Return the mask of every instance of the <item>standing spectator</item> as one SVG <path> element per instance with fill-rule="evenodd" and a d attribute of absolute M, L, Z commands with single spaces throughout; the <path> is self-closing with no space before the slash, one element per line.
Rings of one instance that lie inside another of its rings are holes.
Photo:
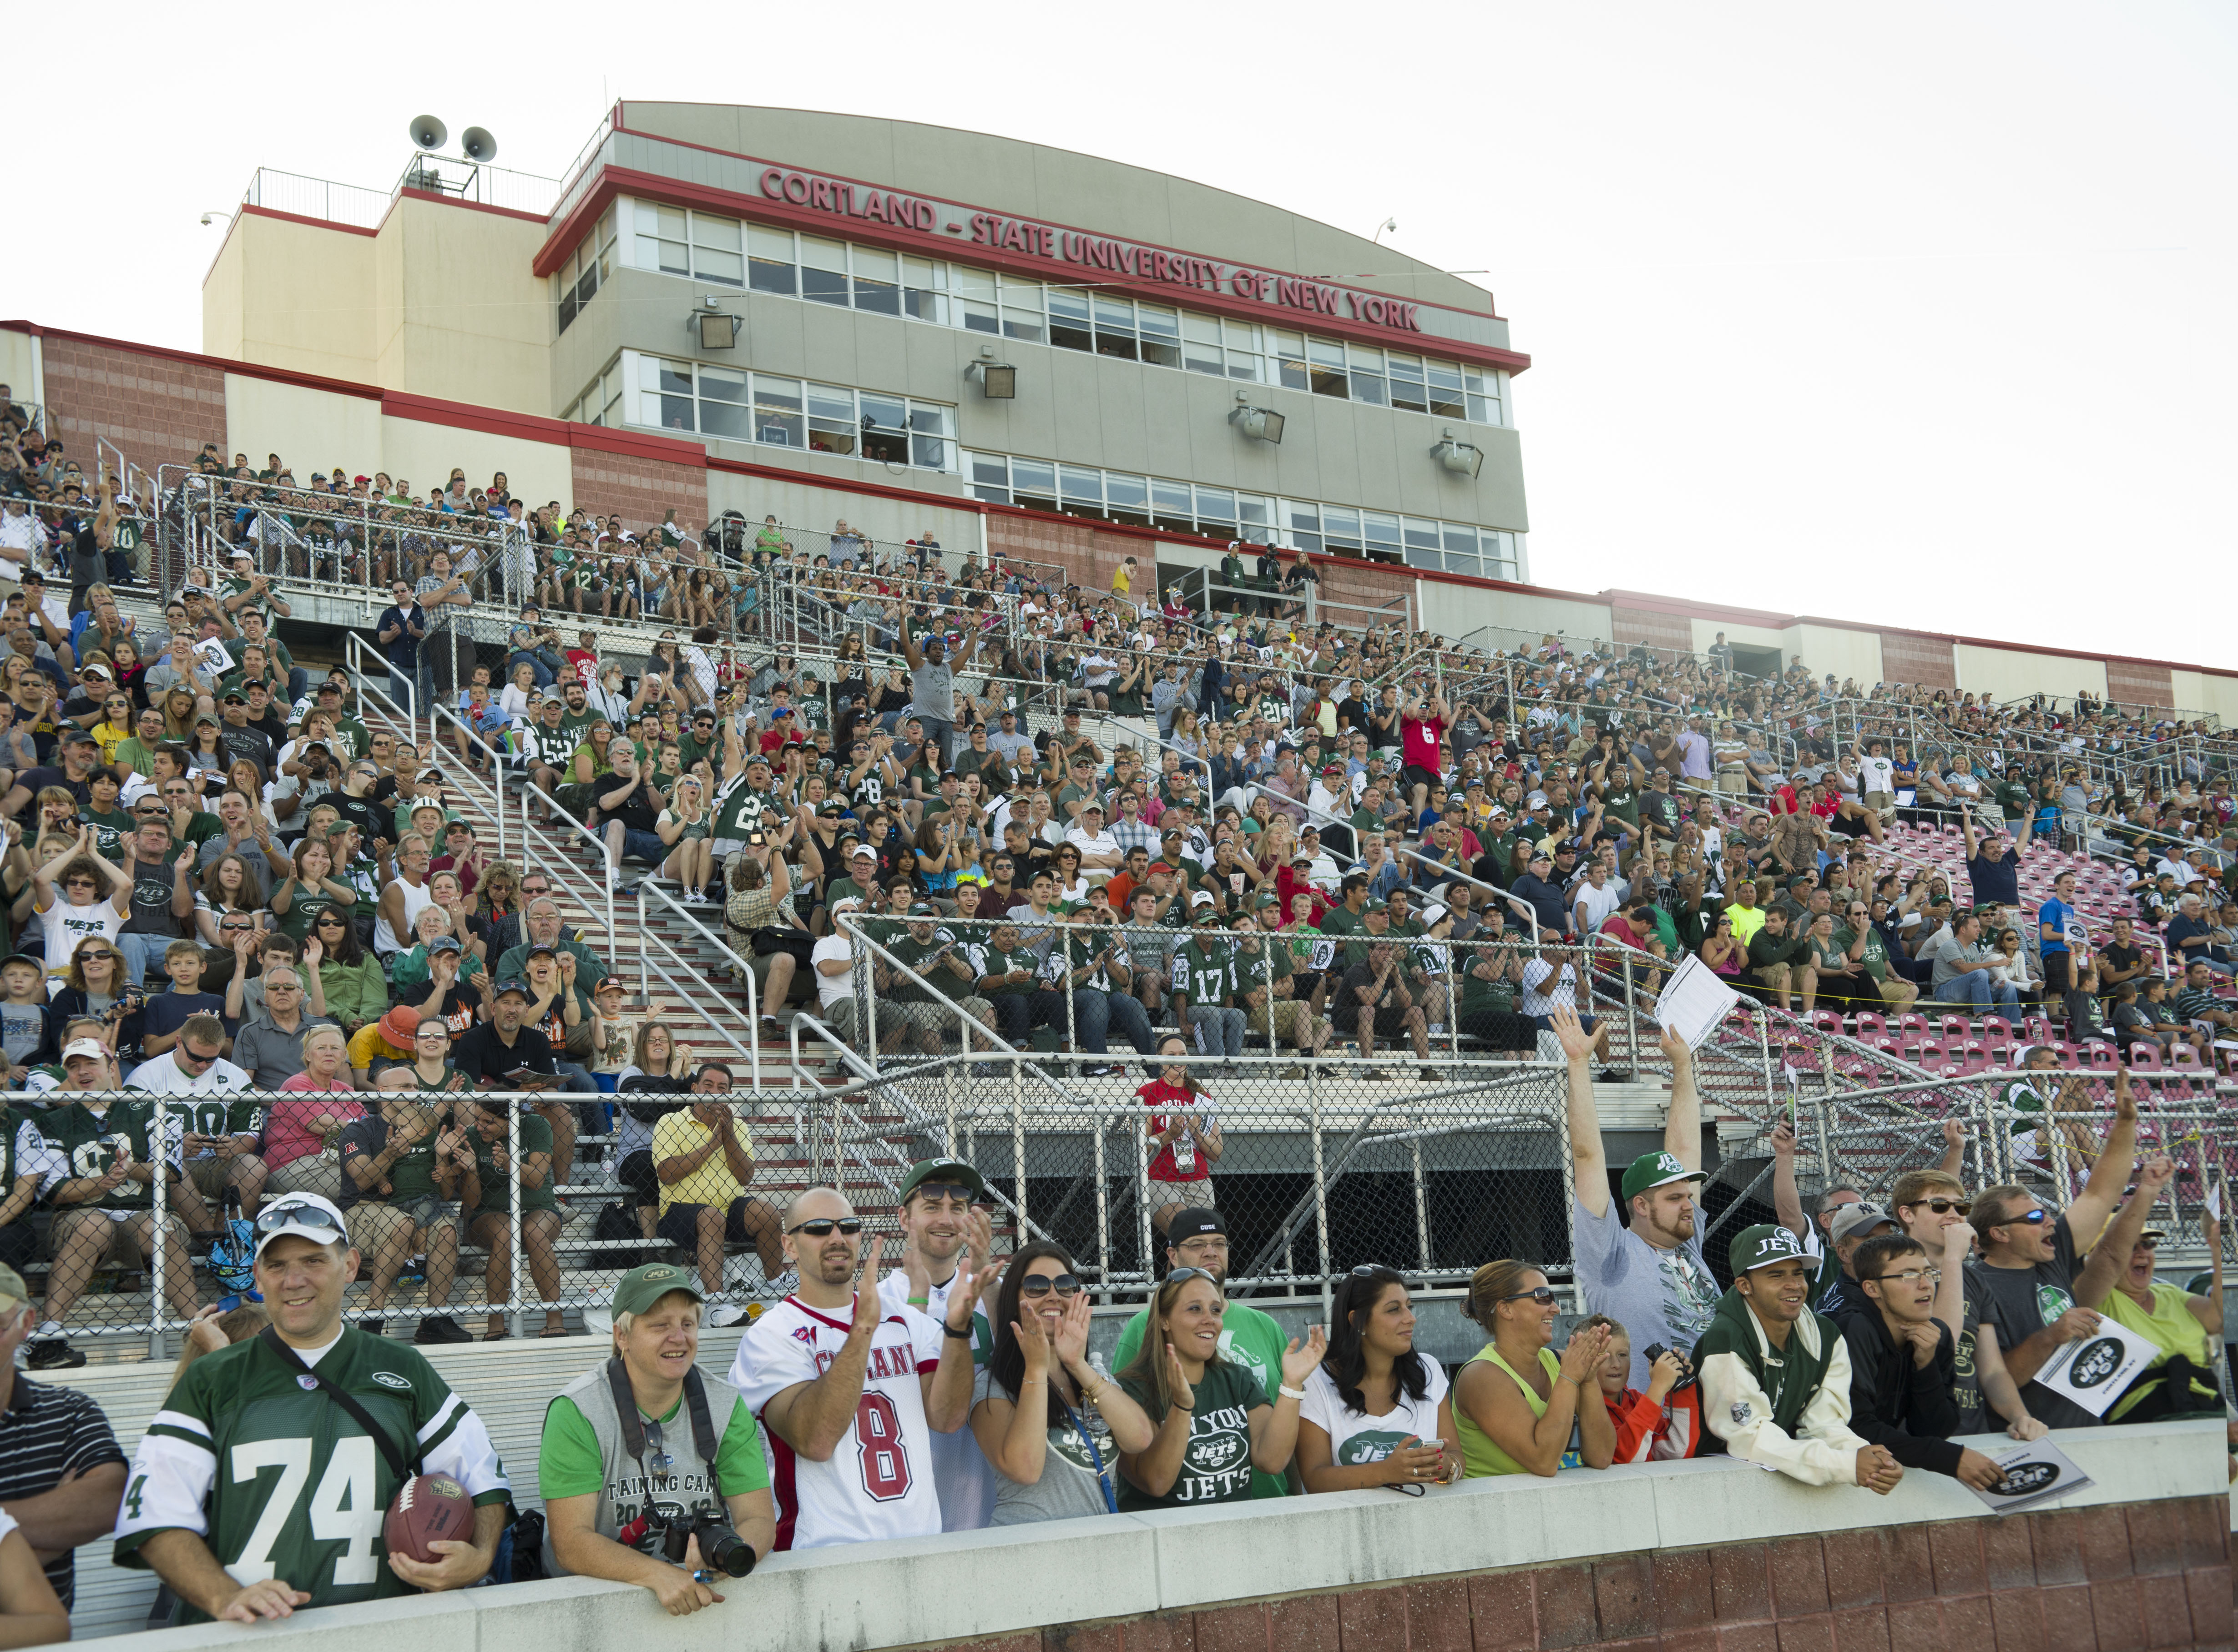
<path fill-rule="evenodd" d="M 66 1612 L 75 1599 L 74 1550 L 102 1536 L 116 1523 L 118 1502 L 126 1486 L 125 1460 L 105 1416 L 91 1397 L 76 1389 L 34 1383 L 18 1371 L 16 1358 L 36 1321 L 24 1283 L 13 1268 L 0 1264 L 0 1519 L 17 1539 L 0 1547 L 0 1637 L 12 1646 L 33 1642 L 7 1636 L 27 1609 L 17 1559 L 30 1560 Z M 25 1544 L 40 1557 L 11 1555 Z"/>
<path fill-rule="evenodd" d="M 1186 1206 L 1208 1209 L 1217 1206 L 1210 1166 L 1219 1159 L 1224 1144 L 1210 1096 L 1196 1085 L 1189 1071 L 1187 1041 L 1177 1034 L 1167 1034 L 1159 1042 L 1160 1076 L 1135 1092 L 1150 1112 L 1146 1122 L 1151 1156 L 1146 1175 L 1151 1185 L 1152 1225 L 1163 1234 L 1171 1218 Z"/>
<path fill-rule="evenodd" d="M 429 616 L 407 582 L 399 579 L 391 585 L 392 605 L 379 616 L 375 635 L 389 664 L 389 696 L 409 716 L 424 718 L 435 704 L 432 662 L 421 650 L 430 625 Z"/>
<path fill-rule="evenodd" d="M 1735 1236 L 1729 1248 L 1734 1286 L 1720 1298 L 1712 1325 L 1694 1350 L 1706 1429 L 1704 1454 L 1728 1453 L 1811 1485 L 1854 1484 L 1886 1495 L 1901 1480 L 1904 1468 L 1885 1447 L 1869 1443 L 1850 1427 L 1851 1368 L 1846 1345 L 1836 1326 L 1809 1306 L 1824 1263 L 1806 1256 L 1794 1233 L 1781 1226 L 1758 1224 Z"/>
<path fill-rule="evenodd" d="M 511 1490 L 484 1424 L 416 1351 L 342 1323 L 342 1296 L 361 1260 L 339 1209 L 312 1194 L 275 1199 L 256 1223 L 255 1279 L 273 1320 L 267 1332 L 198 1359 L 177 1382 L 140 1444 L 116 1522 L 115 1558 L 120 1567 L 156 1570 L 185 1603 L 187 1622 L 255 1622 L 292 1616 L 297 1609 L 463 1588 L 485 1577 L 493 1560 Z M 476 1507 L 472 1540 L 435 1540 L 432 1563 L 383 1551 L 377 1515 L 394 1500 L 410 1467 L 396 1441 L 410 1443 L 411 1463 L 459 1481 Z M 316 1487 L 345 1482 L 364 1490 L 349 1519 L 318 1511 Z M 301 1475 L 235 1477 L 226 1458 L 303 1465 Z M 344 1449 L 366 1433 L 323 1383 L 346 1393 L 382 1432 L 363 1447 Z M 273 1503 L 282 1490 L 301 1500 L 292 1507 Z"/>
<path fill-rule="evenodd" d="M 539 1449 L 539 1481 L 546 1511 L 549 1575 L 592 1576 L 638 1584 L 650 1591 L 671 1616 L 682 1616 L 725 1599 L 710 1587 L 705 1573 L 617 1541 L 622 1531 L 659 1507 L 670 1519 L 718 1516 L 762 1558 L 776 1539 L 768 1471 L 752 1410 L 727 1384 L 711 1390 L 695 1365 L 703 1302 L 688 1271 L 658 1261 L 627 1271 L 613 1288 L 611 1355 L 555 1396 L 547 1408 Z"/>
<path fill-rule="evenodd" d="M 930 1464 L 930 1435 L 962 1427 L 969 1412 L 972 1384 L 970 1311 L 985 1281 L 964 1272 L 939 1323 L 915 1311 L 889 1312 L 876 1286 L 881 1240 L 871 1240 L 860 1291 L 854 1286 L 862 1221 L 839 1192 L 818 1186 L 798 1194 L 785 1214 L 784 1233 L 799 1281 L 794 1294 L 756 1319 L 738 1345 L 731 1381 L 760 1419 L 771 1442 L 778 1499 L 776 1548 L 786 1550 L 897 1536 L 931 1536 L 940 1530 L 942 1511 Z"/>
<path fill-rule="evenodd" d="M 1885 1447 L 1901 1465 L 1951 1476 L 1978 1490 L 1994 1490 L 2003 1471 L 1992 1459 L 1950 1441 L 1961 1424 L 1956 1393 L 1956 1351 L 1950 1331 L 1931 1315 L 1940 1274 L 1920 1242 L 1903 1234 L 1885 1233 L 1865 1239 L 1853 1255 L 1858 1291 L 1852 1310 L 1839 1320 L 1850 1362 L 1852 1425 L 1861 1438 Z"/>
<path fill-rule="evenodd" d="M 1477 1268 L 1470 1281 L 1466 1311 L 1490 1338 L 1461 1370 L 1455 1381 L 1457 1438 L 1471 1478 L 1526 1473 L 1550 1477 L 1563 1467 L 1606 1468 L 1615 1459 L 1615 1430 L 1598 1386 L 1612 1336 L 1606 1322 L 1581 1327 L 1559 1358 L 1551 1346 L 1559 1301 L 1544 1272 L 1526 1263 L 1504 1259 Z M 1573 1428 L 1578 1440 L 1575 1457 L 1571 1450 Z M 1587 1404 L 1586 1384 L 1595 1386 Z"/>
<path fill-rule="evenodd" d="M 1449 1481 L 1459 1477 L 1464 1462 L 1445 1372 L 1440 1362 L 1414 1348 L 1416 1318 L 1403 1278 L 1392 1269 L 1369 1264 L 1354 1269 L 1334 1293 L 1328 1355 L 1305 1383 L 1297 1450 L 1298 1467 L 1309 1493 Z"/>
<path fill-rule="evenodd" d="M 879 1293 L 890 1312 L 910 1307 L 930 1318 L 944 1320 L 955 1287 L 974 1275 L 986 1277 L 992 1245 L 990 1219 L 976 1203 L 986 1192 L 977 1169 L 961 1160 L 938 1155 L 914 1164 L 901 1183 L 897 1221 L 903 1233 L 899 1265 L 879 1279 Z M 997 1488 L 973 1428 L 934 1437 L 930 1463 L 940 1490 L 944 1531 L 974 1530 L 987 1526 L 994 1512 Z M 975 1321 L 976 1332 L 986 1332 L 984 1318 Z"/>
<path fill-rule="evenodd" d="M 1588 1307 L 1630 1327 L 1633 1346 L 1630 1386 L 1645 1390 L 1652 1376 L 1645 1349 L 1652 1344 L 1689 1350 L 1707 1330 L 1720 1298 L 1697 1230 L 1697 1192 L 1701 1180 L 1701 1119 L 1691 1051 L 1683 1040 L 1666 1031 L 1661 1045 L 1673 1073 L 1663 1150 L 1638 1156 L 1624 1173 L 1620 1189 L 1631 1221 L 1626 1226 L 1609 1195 L 1606 1149 L 1592 1087 L 1592 1045 L 1573 1011 L 1563 1009 L 1553 1020 L 1568 1062 L 1567 1101 L 1576 1199 L 1572 1221 L 1577 1278 Z"/>
<path fill-rule="evenodd" d="M 2110 1217 L 2134 1161 L 2137 1113 L 2127 1073 L 2120 1069 L 2116 1078 L 2116 1114 L 2082 1192 L 2056 1214 L 2022 1186 L 2004 1186 L 1986 1189 L 1974 1199 L 1970 1219 L 1980 1238 L 1981 1257 L 1968 1271 L 1983 1292 L 1979 1335 L 1983 1341 L 1994 1337 L 2004 1370 L 2019 1387 L 2028 1413 L 2054 1429 L 2096 1426 L 2103 1419 L 2032 1379 L 2059 1348 L 2097 1328 L 2097 1310 L 2129 1259 L 2101 1246 L 2084 1265 L 2077 1235 L 2099 1236 Z"/>
<path fill-rule="evenodd" d="M 990 1523 L 997 1527 L 1118 1512 L 1118 1452 L 1148 1450 L 1155 1431 L 1139 1405 L 1087 1359 L 1090 1299 L 1063 1248 L 1046 1241 L 1022 1246 L 1011 1256 L 994 1305 L 991 1352 L 975 1374 L 971 1428 L 994 1477 L 995 1503 Z"/>
<path fill-rule="evenodd" d="M 1288 1338 L 1279 1323 L 1263 1312 L 1241 1302 L 1230 1302 L 1222 1317 L 1219 1348 L 1222 1359 L 1256 1375 L 1263 1400 L 1271 1405 L 1278 1393 Z M 1175 1213 L 1167 1224 L 1164 1258 L 1168 1270 L 1194 1269 L 1224 1281 L 1230 1265 L 1230 1248 L 1223 1217 L 1211 1208 L 1187 1208 Z M 1149 1321 L 1147 1309 L 1134 1315 L 1122 1329 L 1111 1356 L 1113 1369 L 1123 1372 L 1135 1364 L 1143 1343 Z M 1253 1498 L 1280 1497 L 1288 1493 L 1282 1474 L 1255 1470 L 1250 1494 Z"/>
<path fill-rule="evenodd" d="M 1321 1327 L 1311 1326 L 1304 1344 L 1288 1339 L 1278 1366 L 1280 1380 L 1271 1405 L 1253 1373 L 1222 1358 L 1225 1302 L 1220 1280 L 1204 1269 L 1181 1266 L 1167 1275 L 1144 1311 L 1145 1330 L 1136 1355 L 1120 1371 L 1120 1386 L 1157 1427 L 1149 1445 L 1139 1452 L 1121 1451 L 1122 1510 L 1199 1506 L 1252 1497 L 1254 1472 L 1274 1475 L 1286 1468 L 1294 1450 L 1302 1384 L 1320 1365 L 1327 1345 Z"/>

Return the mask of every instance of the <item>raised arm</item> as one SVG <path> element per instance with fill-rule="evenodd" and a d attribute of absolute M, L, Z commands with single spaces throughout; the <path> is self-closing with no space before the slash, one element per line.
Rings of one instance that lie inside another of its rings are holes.
<path fill-rule="evenodd" d="M 1550 1017 L 1567 1061 L 1567 1110 L 1576 1198 L 1579 1206 L 1596 1220 L 1606 1215 L 1609 1206 L 1606 1154 L 1592 1086 L 1591 1062 L 1594 1045 L 1572 1008 L 1557 1004 Z"/>
<path fill-rule="evenodd" d="M 1666 1118 L 1665 1150 L 1681 1161 L 1688 1171 L 1698 1173 L 1702 1168 L 1700 1105 L 1692 1064 L 1692 1052 L 1682 1037 L 1666 1029 L 1661 1037 L 1661 1048 L 1672 1067 L 1672 1097 Z"/>
<path fill-rule="evenodd" d="M 2116 1070 L 2116 1117 L 2103 1140 L 2100 1153 L 2083 1189 L 2064 1212 L 2069 1226 L 2078 1246 L 2088 1244 L 2104 1227 L 2129 1180 L 2134 1163 L 2138 1114 L 2127 1070 Z"/>

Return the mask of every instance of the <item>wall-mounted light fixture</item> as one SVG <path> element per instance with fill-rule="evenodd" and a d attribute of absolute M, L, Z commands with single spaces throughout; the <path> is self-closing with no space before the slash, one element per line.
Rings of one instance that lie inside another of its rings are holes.
<path fill-rule="evenodd" d="M 1016 398 L 1016 367 L 996 360 L 992 347 L 982 346 L 979 354 L 980 359 L 968 365 L 963 375 L 968 380 L 977 378 L 981 384 L 983 397 L 988 400 L 1010 400 Z"/>
<path fill-rule="evenodd" d="M 1480 472 L 1484 456 L 1481 449 L 1473 445 L 1456 440 L 1449 428 L 1441 432 L 1441 439 L 1430 450 L 1431 455 L 1449 471 L 1474 479 Z"/>
<path fill-rule="evenodd" d="M 736 347 L 740 322 L 739 317 L 719 307 L 716 299 L 711 295 L 702 298 L 698 307 L 688 316 L 686 324 L 701 350 L 729 350 Z"/>
<path fill-rule="evenodd" d="M 1228 421 L 1246 437 L 1275 445 L 1281 444 L 1286 416 L 1275 410 L 1252 405 L 1246 392 L 1239 390 L 1235 393 L 1238 405 L 1228 414 Z"/>

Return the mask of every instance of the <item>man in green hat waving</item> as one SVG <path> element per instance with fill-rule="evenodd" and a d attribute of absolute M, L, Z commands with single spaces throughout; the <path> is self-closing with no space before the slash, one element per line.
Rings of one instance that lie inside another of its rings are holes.
<path fill-rule="evenodd" d="M 1851 1367 L 1846 1345 L 1835 1325 L 1811 1309 L 1832 1259 L 1807 1255 L 1792 1231 L 1768 1223 L 1746 1228 L 1731 1241 L 1729 1258 L 1735 1284 L 1718 1302 L 1711 1325 L 1693 1351 L 1705 1430 L 1705 1455 L 1723 1451 L 1813 1485 L 1852 1484 L 1886 1495 L 1902 1479 L 1903 1468 L 1886 1448 L 1867 1443 L 1851 1428 Z"/>

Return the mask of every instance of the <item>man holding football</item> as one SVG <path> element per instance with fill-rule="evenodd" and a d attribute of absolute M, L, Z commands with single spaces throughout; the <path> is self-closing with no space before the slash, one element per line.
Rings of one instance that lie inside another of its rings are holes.
<path fill-rule="evenodd" d="M 297 1609 L 467 1587 L 488 1573 L 501 1532 L 509 1484 L 483 1422 L 454 1394 L 418 1350 L 342 1323 L 342 1295 L 361 1264 L 341 1211 L 317 1194 L 289 1193 L 265 1204 L 255 1221 L 255 1279 L 271 1316 L 268 1331 L 195 1361 L 177 1381 L 142 1439 L 123 1496 L 114 1541 L 116 1564 L 156 1571 L 185 1603 L 183 1621 L 251 1623 L 290 1616 Z M 384 1517 L 407 1478 L 421 1474 L 454 1479 L 473 1503 L 473 1538 L 429 1541 L 430 1562 L 387 1551 Z"/>

